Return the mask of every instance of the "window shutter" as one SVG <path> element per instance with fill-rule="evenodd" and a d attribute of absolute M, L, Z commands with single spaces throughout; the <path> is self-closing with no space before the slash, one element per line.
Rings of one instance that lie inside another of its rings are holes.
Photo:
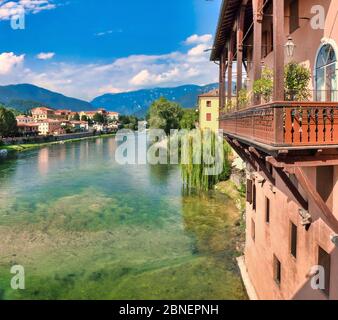
<path fill-rule="evenodd" d="M 330 283 L 331 263 L 331 259 L 330 254 L 329 254 L 324 250 L 320 247 L 319 246 L 318 259 L 318 265 L 323 267 L 325 271 L 325 288 L 323 291 L 326 295 L 328 298 L 330 294 Z"/>
<path fill-rule="evenodd" d="M 252 197 L 252 193 L 253 185 L 252 180 L 248 179 L 247 180 L 247 202 L 251 204 L 252 204 L 253 200 Z"/>

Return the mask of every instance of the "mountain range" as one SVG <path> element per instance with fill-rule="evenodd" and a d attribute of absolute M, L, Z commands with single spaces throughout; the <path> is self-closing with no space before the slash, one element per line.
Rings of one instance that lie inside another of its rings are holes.
<path fill-rule="evenodd" d="M 218 84 L 210 84 L 205 86 L 187 85 L 171 88 L 162 88 L 146 89 L 135 91 L 113 94 L 105 94 L 94 99 L 90 102 L 65 96 L 59 93 L 29 84 L 19 84 L 17 85 L 0 86 L 0 103 L 10 108 L 23 112 L 39 106 L 45 106 L 57 109 L 70 109 L 74 111 L 85 111 L 94 110 L 100 108 L 104 108 L 109 111 L 114 111 L 126 115 L 134 115 L 142 117 L 145 115 L 151 103 L 161 97 L 165 97 L 169 100 L 177 102 L 184 108 L 196 108 L 198 95 L 217 88 Z"/>
<path fill-rule="evenodd" d="M 162 88 L 146 89 L 130 92 L 114 94 L 105 94 L 94 99 L 91 103 L 95 108 L 103 107 L 109 110 L 113 110 L 121 114 L 130 115 L 144 116 L 152 102 L 162 97 L 180 104 L 184 108 L 196 108 L 198 95 L 205 93 L 218 87 L 218 84 L 210 84 L 205 86 L 189 85 L 185 85 L 173 88 Z"/>
<path fill-rule="evenodd" d="M 54 92 L 29 84 L 19 84 L 17 85 L 0 86 L 0 103 L 8 107 L 15 109 L 19 111 L 25 111 L 35 107 L 42 106 L 47 106 L 56 109 L 71 109 L 74 111 L 90 111 L 93 107 L 90 103 L 85 101 L 73 98 L 67 97 L 59 93 Z"/>

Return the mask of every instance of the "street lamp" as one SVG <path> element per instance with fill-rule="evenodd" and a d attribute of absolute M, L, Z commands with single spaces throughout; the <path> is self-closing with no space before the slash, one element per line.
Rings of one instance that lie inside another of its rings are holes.
<path fill-rule="evenodd" d="M 291 36 L 290 37 L 289 35 L 288 40 L 285 45 L 286 51 L 288 57 L 291 58 L 293 57 L 295 48 L 296 46 Z"/>

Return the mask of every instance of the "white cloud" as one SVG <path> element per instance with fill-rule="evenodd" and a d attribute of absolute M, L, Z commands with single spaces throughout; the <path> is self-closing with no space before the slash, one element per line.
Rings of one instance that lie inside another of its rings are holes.
<path fill-rule="evenodd" d="M 125 90 L 122 90 L 118 88 L 116 88 L 111 85 L 105 85 L 107 86 L 103 86 L 99 88 L 98 92 L 101 94 L 106 94 L 108 93 L 115 94 L 123 92 Z"/>
<path fill-rule="evenodd" d="M 195 34 L 187 38 L 184 42 L 186 45 L 199 44 L 203 43 L 207 43 L 211 42 L 212 38 L 212 36 L 211 34 L 207 34 L 199 36 L 200 35 Z"/>
<path fill-rule="evenodd" d="M 10 53 L 4 53 L 0 54 L 0 74 L 2 75 L 6 75 L 13 71 L 15 68 L 21 66 L 24 60 L 25 55 L 16 56 L 13 52 L 8 52 Z"/>
<path fill-rule="evenodd" d="M 52 59 L 55 55 L 55 53 L 51 52 L 46 53 L 42 52 L 40 53 L 36 56 L 38 58 L 36 59 L 43 60 L 47 60 Z"/>
<path fill-rule="evenodd" d="M 101 36 L 109 35 L 115 33 L 121 33 L 124 31 L 121 29 L 116 29 L 114 30 L 109 30 L 101 32 L 95 33 L 94 35 L 98 37 L 103 37 Z"/>
<path fill-rule="evenodd" d="M 205 51 L 209 48 L 209 46 L 204 44 L 199 44 L 188 51 L 188 56 L 194 56 L 192 57 L 200 56 L 206 53 Z"/>
<path fill-rule="evenodd" d="M 55 9 L 56 7 L 52 0 L 21 0 L 17 2 L 11 1 L 0 1 L 0 20 L 8 20 L 14 17 L 23 13 L 27 14 L 31 13 L 36 14 L 42 11 L 47 10 Z"/>
<path fill-rule="evenodd" d="M 19 83 L 31 83 L 51 90 L 60 92 L 66 95 L 88 100 L 105 93 L 116 93 L 154 87 L 171 87 L 186 84 L 197 84 L 201 85 L 210 83 L 217 82 L 218 75 L 217 66 L 209 61 L 209 53 L 204 52 L 204 48 L 208 48 L 209 43 L 198 44 L 184 52 L 177 51 L 159 55 L 133 55 L 117 59 L 114 61 L 106 63 L 79 63 L 59 62 L 44 64 L 35 64 L 31 66 L 24 66 L 23 63 L 19 64 L 15 72 L 7 74 L 6 77 L 0 77 L 0 84 Z M 198 36 L 203 39 L 207 37 Z"/>

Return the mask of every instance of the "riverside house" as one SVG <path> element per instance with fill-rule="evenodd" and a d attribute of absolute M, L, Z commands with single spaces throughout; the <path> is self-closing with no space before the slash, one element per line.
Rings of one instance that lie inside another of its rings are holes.
<path fill-rule="evenodd" d="M 221 111 L 219 117 L 220 128 L 224 130 L 224 137 L 247 164 L 246 240 L 243 273 L 247 285 L 251 284 L 253 288 L 250 292 L 251 298 L 266 299 L 307 299 L 334 300 L 338 299 L 338 197 L 338 101 L 337 97 L 338 13 L 338 0 L 223 0 L 211 60 L 220 63 L 220 101 Z M 303 66 L 311 73 L 307 97 L 297 98 L 297 92 L 286 94 L 286 83 L 284 79 L 284 68 L 291 60 Z M 271 96 L 264 102 L 259 94 L 252 94 L 254 85 L 262 76 L 263 66 L 273 69 L 273 84 Z M 247 87 L 248 101 L 246 107 L 237 102 L 232 108 L 224 109 L 230 96 L 234 70 L 237 75 L 237 96 Z M 242 75 L 245 69 L 247 76 L 245 87 Z"/>
<path fill-rule="evenodd" d="M 33 117 L 25 116 L 26 115 L 21 115 L 17 117 L 16 117 L 18 129 L 19 134 L 26 136 L 34 136 L 39 134 L 39 124 L 36 122 L 35 121 Z"/>
<path fill-rule="evenodd" d="M 40 135 L 58 135 L 66 133 L 64 131 L 64 130 L 61 125 L 61 121 L 52 119 L 44 119 L 46 120 L 42 120 L 38 121 L 38 126 Z"/>
<path fill-rule="evenodd" d="M 198 99 L 199 113 L 199 127 L 203 130 L 209 129 L 215 132 L 219 131 L 219 124 L 218 120 L 219 116 L 219 90 L 213 90 L 207 93 L 199 95 Z"/>
<path fill-rule="evenodd" d="M 39 107 L 31 110 L 32 116 L 33 117 L 35 121 L 40 120 L 44 120 L 48 119 L 55 118 L 55 110 L 45 107 Z"/>

